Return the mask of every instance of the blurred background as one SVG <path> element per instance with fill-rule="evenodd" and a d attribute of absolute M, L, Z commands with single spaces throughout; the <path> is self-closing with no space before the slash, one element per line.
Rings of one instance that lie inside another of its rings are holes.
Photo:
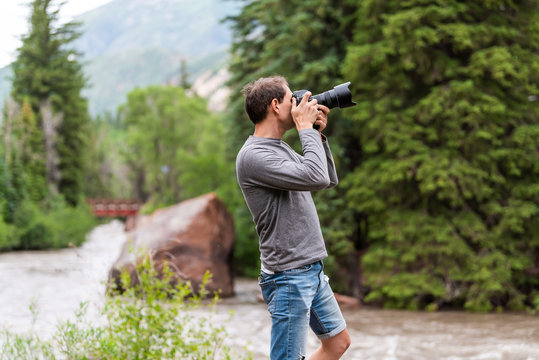
<path fill-rule="evenodd" d="M 233 215 L 236 233 L 233 260 L 234 275 L 254 282 L 259 270 L 258 242 L 253 223 L 235 179 L 235 155 L 253 128 L 243 109 L 242 86 L 258 77 L 279 74 L 287 77 L 291 90 L 308 89 L 317 94 L 349 80 L 356 107 L 331 110 L 327 132 L 341 182 L 337 188 L 314 194 L 329 254 L 325 265 L 335 291 L 361 302 L 361 309 L 347 313 L 357 340 L 352 358 L 437 358 L 435 349 L 426 349 L 420 333 L 431 322 L 458 338 L 467 323 L 472 328 L 464 337 L 474 339 L 468 348 L 444 347 L 447 358 L 524 359 L 539 357 L 537 310 L 539 302 L 539 3 L 534 0 L 449 1 L 262 0 L 258 1 L 208 0 L 138 0 L 66 1 L 7 1 L 0 5 L 1 50 L 0 57 L 0 252 L 0 269 L 3 286 L 0 303 L 21 306 L 8 287 L 35 288 L 30 263 L 46 263 L 52 273 L 80 271 L 58 265 L 89 246 L 86 234 L 113 232 L 120 242 L 94 241 L 110 244 L 89 259 L 113 259 L 124 238 L 122 227 L 95 217 L 87 199 L 127 199 L 140 202 L 142 215 L 214 191 Z M 419 344 L 410 351 L 398 337 L 407 331 L 397 319 L 421 320 L 409 330 Z M 387 319 L 375 335 L 362 332 L 377 319 Z M 295 131 L 284 138 L 296 151 L 302 151 Z M 96 285 L 107 276 L 88 275 Z M 382 309 L 422 311 L 386 313 Z M 442 338 L 432 341 L 437 346 L 450 340 Z M 69 279 L 55 278 L 59 288 Z M 495 351 L 481 358 L 489 346 Z M 512 326 L 500 333 L 501 324 Z M 478 340 L 488 346 L 473 347 Z"/>

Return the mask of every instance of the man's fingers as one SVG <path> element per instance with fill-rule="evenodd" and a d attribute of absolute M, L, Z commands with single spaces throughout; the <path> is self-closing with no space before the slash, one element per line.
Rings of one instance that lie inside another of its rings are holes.
<path fill-rule="evenodd" d="M 308 100 L 311 95 L 311 92 L 307 91 L 303 96 L 302 100 L 301 102 L 306 104 L 309 100 Z"/>
<path fill-rule="evenodd" d="M 318 110 L 321 110 L 326 116 L 330 111 L 330 110 L 327 106 L 320 104 L 316 105 L 318 106 Z"/>

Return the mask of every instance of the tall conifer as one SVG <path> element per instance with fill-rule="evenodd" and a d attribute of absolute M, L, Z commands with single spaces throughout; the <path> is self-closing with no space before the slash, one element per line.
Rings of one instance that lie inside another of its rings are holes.
<path fill-rule="evenodd" d="M 473 2 L 445 0 L 434 2 L 420 0 L 398 1 L 292 1 L 264 0 L 247 2 L 240 14 L 231 18 L 235 35 L 232 50 L 233 121 L 232 154 L 249 132 L 249 122 L 243 113 L 240 87 L 257 77 L 279 73 L 288 77 L 293 87 L 304 87 L 317 91 L 328 89 L 338 79 L 352 82 L 351 89 L 358 106 L 342 113 L 332 111 L 329 131 L 342 182 L 337 189 L 316 195 L 331 198 L 318 204 L 330 253 L 350 254 L 338 259 L 339 278 L 352 287 L 354 294 L 394 307 L 435 309 L 447 305 L 485 311 L 496 307 L 521 308 L 538 304 L 539 190 L 537 184 L 539 177 L 539 108 L 539 3 L 533 0 Z M 251 225 L 239 204 L 236 213 L 241 235 Z"/>
<path fill-rule="evenodd" d="M 521 308 L 539 301 L 538 287 L 539 209 L 539 103 L 536 97 L 539 91 L 539 3 L 533 0 L 511 1 L 502 0 L 484 1 L 372 1 L 362 1 L 357 13 L 354 43 L 349 46 L 344 71 L 345 77 L 351 81 L 358 100 L 356 135 L 363 147 L 364 155 L 361 165 L 342 184 L 348 188 L 347 204 L 367 217 L 369 249 L 363 260 L 367 285 L 372 289 L 366 300 L 378 300 L 392 306 L 414 308 L 426 306 L 436 308 L 445 304 L 460 305 L 468 309 L 487 310 L 497 307 Z"/>
<path fill-rule="evenodd" d="M 76 204 L 82 192 L 86 153 L 86 140 L 85 131 L 88 121 L 87 101 L 80 95 L 85 83 L 81 65 L 77 60 L 79 54 L 69 46 L 80 34 L 77 30 L 79 24 L 71 22 L 58 26 L 58 16 L 61 5 L 54 7 L 52 0 L 34 0 L 31 4 L 32 11 L 30 19 L 29 33 L 22 38 L 22 45 L 18 50 L 18 56 L 13 65 L 12 97 L 20 103 L 27 97 L 37 118 L 37 122 L 42 129 L 42 119 L 40 113 L 40 104 L 50 101 L 55 112 L 61 114 L 62 122 L 58 128 L 56 147 L 59 160 L 60 179 L 59 190 L 71 204 Z M 41 130 L 42 143 L 45 143 L 43 130 Z"/>
<path fill-rule="evenodd" d="M 42 133 L 36 123 L 36 117 L 29 103 L 25 98 L 22 105 L 20 114 L 16 120 L 16 130 L 19 143 L 19 149 L 13 150 L 13 154 L 20 157 L 23 174 L 19 174 L 25 179 L 25 187 L 24 192 L 29 199 L 33 201 L 38 202 L 44 199 L 46 195 L 45 164 L 44 152 L 45 152 Z"/>

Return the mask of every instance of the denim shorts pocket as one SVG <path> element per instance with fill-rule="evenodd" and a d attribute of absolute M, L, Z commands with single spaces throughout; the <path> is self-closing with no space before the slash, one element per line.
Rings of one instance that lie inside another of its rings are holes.
<path fill-rule="evenodd" d="M 311 270 L 313 266 L 313 264 L 310 264 L 296 268 L 283 271 L 285 272 L 283 273 L 292 274 L 298 274 L 307 272 Z"/>
<path fill-rule="evenodd" d="M 259 280 L 259 285 L 261 289 L 262 295 L 263 298 L 268 307 L 268 311 L 272 314 L 274 313 L 277 294 L 277 286 L 274 280 L 270 280 L 264 281 L 262 278 L 260 282 Z"/>

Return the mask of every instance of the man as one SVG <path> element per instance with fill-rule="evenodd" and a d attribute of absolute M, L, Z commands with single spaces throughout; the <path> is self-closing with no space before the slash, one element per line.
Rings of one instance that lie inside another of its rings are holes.
<path fill-rule="evenodd" d="M 305 349 L 309 325 L 321 341 L 321 347 L 311 356 L 310 360 L 323 360 L 339 359 L 350 345 L 350 339 L 345 322 L 323 270 L 323 260 L 327 255 L 315 206 L 310 192 L 336 186 L 338 181 L 333 160 L 327 140 L 321 132 L 326 127 L 329 108 L 307 98 L 311 95 L 308 91 L 298 105 L 284 77 L 275 76 L 260 79 L 245 86 L 244 91 L 246 112 L 255 126 L 254 134 L 248 138 L 237 156 L 236 165 L 238 181 L 247 204 L 253 217 L 259 237 L 262 267 L 259 284 L 272 319 L 270 356 L 272 360 L 305 359 Z M 296 127 L 302 145 L 303 157 L 296 153 L 282 139 L 284 132 Z M 320 126 L 318 131 L 313 128 L 313 123 Z"/>

